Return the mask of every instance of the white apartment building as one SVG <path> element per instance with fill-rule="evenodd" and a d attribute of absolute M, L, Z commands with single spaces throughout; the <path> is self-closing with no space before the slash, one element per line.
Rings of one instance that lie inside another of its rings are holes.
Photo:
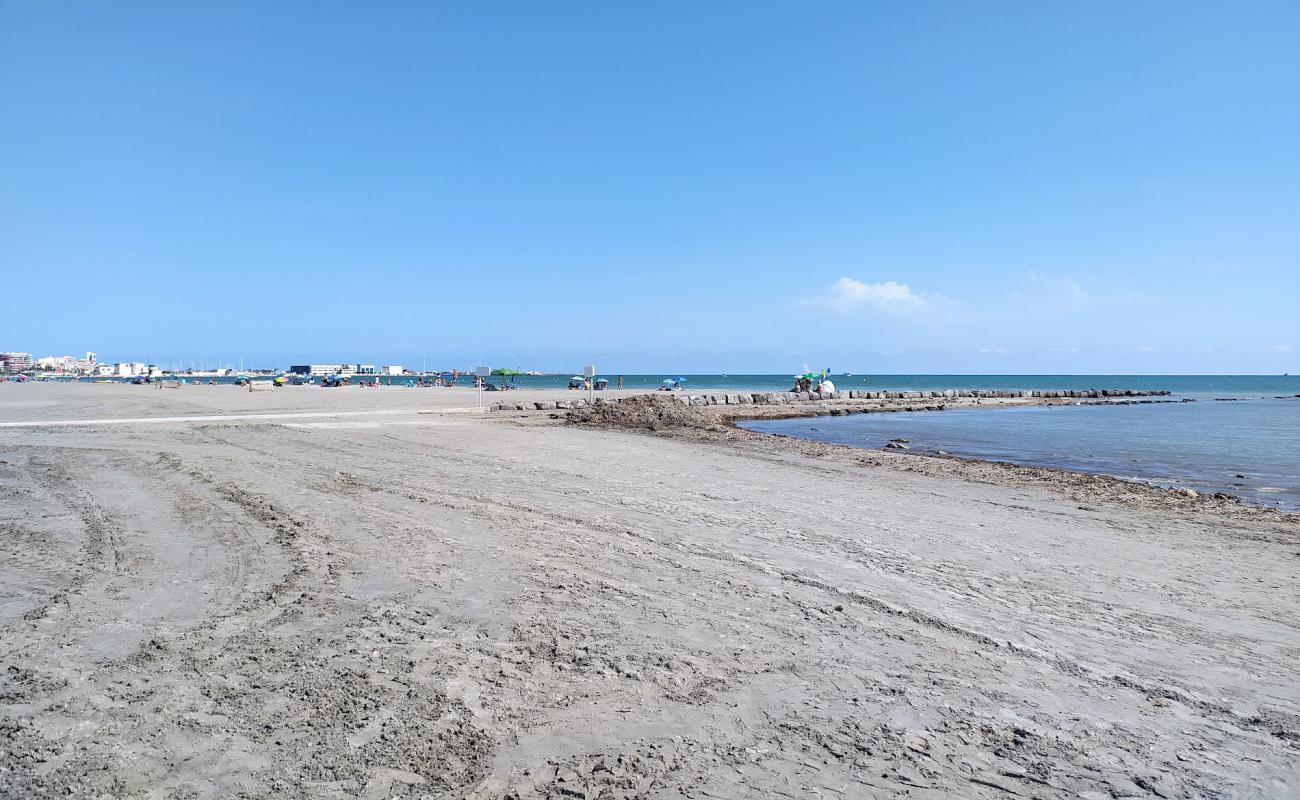
<path fill-rule="evenodd" d="M 338 374 L 342 376 L 365 375 L 376 375 L 376 369 L 374 365 L 353 364 L 321 364 L 293 365 L 289 367 L 288 374 L 319 376 L 326 376 L 332 374 Z"/>

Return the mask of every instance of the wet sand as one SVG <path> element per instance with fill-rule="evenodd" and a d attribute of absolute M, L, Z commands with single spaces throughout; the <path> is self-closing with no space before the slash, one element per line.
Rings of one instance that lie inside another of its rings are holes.
<path fill-rule="evenodd" d="M 0 427 L 0 797 L 946 797 L 1292 797 L 1300 784 L 1300 526 L 1283 515 L 1238 515 L 1206 504 L 1164 507 L 1079 492 L 1056 481 L 992 479 L 929 459 L 800 446 L 734 430 L 640 432 L 529 415 L 477 413 L 473 390 L 154 388 L 0 384 L 0 422 L 91 422 Z M 576 393 L 513 392 L 520 403 Z M 193 416 L 239 418 L 146 422 L 119 420 Z"/>

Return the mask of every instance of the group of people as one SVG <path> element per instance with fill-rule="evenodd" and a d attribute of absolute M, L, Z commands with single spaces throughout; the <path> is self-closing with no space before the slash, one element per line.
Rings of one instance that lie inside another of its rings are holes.
<path fill-rule="evenodd" d="M 794 381 L 794 385 L 791 391 L 796 392 L 801 392 L 830 393 L 835 391 L 834 385 L 829 378 L 825 377 L 815 378 L 813 376 L 806 375 L 802 376 L 797 376 Z"/>

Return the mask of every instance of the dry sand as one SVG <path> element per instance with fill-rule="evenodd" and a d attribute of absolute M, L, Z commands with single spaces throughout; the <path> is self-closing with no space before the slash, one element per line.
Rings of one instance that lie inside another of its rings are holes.
<path fill-rule="evenodd" d="M 168 390 L 123 386 L 0 384 L 0 423 L 200 416 L 242 418 L 0 427 L 0 797 L 999 797 L 1292 797 L 1300 784 L 1300 529 L 1291 518 L 1080 499 L 1070 487 L 913 469 L 920 459 L 797 447 L 720 431 L 656 434 L 473 411 L 473 391 L 293 387 L 258 394 L 220 386 Z"/>

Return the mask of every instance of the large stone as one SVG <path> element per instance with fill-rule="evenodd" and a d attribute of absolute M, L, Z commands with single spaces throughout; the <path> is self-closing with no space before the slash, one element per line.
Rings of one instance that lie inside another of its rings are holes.
<path fill-rule="evenodd" d="M 534 408 L 537 410 L 556 410 L 556 403 L 553 401 L 538 401 L 534 403 Z"/>

